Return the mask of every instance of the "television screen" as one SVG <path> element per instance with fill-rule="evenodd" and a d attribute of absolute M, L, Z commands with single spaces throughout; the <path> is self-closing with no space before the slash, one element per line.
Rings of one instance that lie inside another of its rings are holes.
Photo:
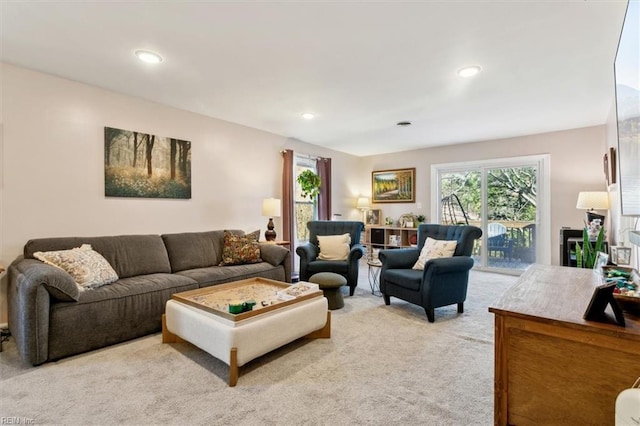
<path fill-rule="evenodd" d="M 622 216 L 640 216 L 640 36 L 640 1 L 629 1 L 616 56 L 614 67 L 616 95 L 616 105 L 618 136 L 619 180 L 621 207 Z"/>

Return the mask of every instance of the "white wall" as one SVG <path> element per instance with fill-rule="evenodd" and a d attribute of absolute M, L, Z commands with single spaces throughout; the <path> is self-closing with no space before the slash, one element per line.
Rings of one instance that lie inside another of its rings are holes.
<path fill-rule="evenodd" d="M 606 190 L 602 159 L 606 151 L 605 134 L 605 125 L 592 127 L 498 140 L 439 147 L 368 157 L 364 158 L 363 172 L 369 173 L 374 170 L 416 167 L 416 203 L 404 204 L 380 204 L 372 207 L 382 209 L 383 217 L 388 216 L 394 219 L 405 213 L 423 214 L 430 220 L 430 168 L 432 164 L 437 164 L 541 154 L 549 154 L 551 166 L 551 244 L 550 248 L 552 264 L 559 264 L 559 229 L 564 226 L 581 229 L 584 212 L 575 208 L 578 192 L 594 190 Z M 423 208 L 417 209 L 417 203 L 421 203 Z M 368 194 L 372 193 L 369 187 Z"/>
<path fill-rule="evenodd" d="M 311 155 L 331 157 L 333 162 L 333 213 L 341 213 L 343 219 L 360 219 L 362 214 L 355 208 L 356 196 L 371 193 L 371 170 L 416 167 L 417 199 L 423 207 L 418 211 L 416 204 L 386 204 L 372 207 L 383 209 L 383 216 L 397 217 L 408 212 L 430 215 L 430 164 L 549 153 L 551 157 L 551 245 L 552 263 L 558 263 L 558 234 L 561 226 L 580 227 L 584 212 L 574 209 L 578 191 L 605 190 L 601 156 L 606 152 L 605 126 L 599 126 L 509 139 L 442 147 L 360 158 L 276 135 L 2 63 L 0 162 L 0 261 L 6 266 L 19 254 L 28 239 L 53 236 L 130 234 L 135 233 L 162 233 L 232 228 L 266 230 L 266 219 L 260 216 L 262 198 L 280 195 L 282 162 L 280 152 L 284 148 Z M 105 198 L 103 171 L 103 126 L 109 126 L 192 141 L 192 200 L 182 200 Z M 6 276 L 0 288 L 0 322 L 6 321 Z M 276 219 L 276 231 L 281 230 L 281 219 Z"/>
<path fill-rule="evenodd" d="M 273 134 L 188 112 L 2 63 L 2 136 L 0 144 L 2 170 L 0 176 L 0 262 L 7 267 L 22 251 L 24 244 L 31 238 L 62 236 L 85 236 L 196 231 L 230 228 L 247 230 L 266 229 L 267 218 L 261 216 L 261 199 L 272 196 L 281 197 L 282 149 L 288 148 L 301 153 L 331 157 L 333 167 L 333 210 L 348 219 L 361 217 L 354 203 L 360 189 L 349 186 L 358 176 L 359 158 Z M 104 197 L 104 126 L 133 130 L 192 141 L 192 196 L 190 200 L 112 198 Z M 0 322 L 6 321 L 6 276 L 0 290 Z M 276 231 L 281 230 L 281 219 L 275 218 Z"/>

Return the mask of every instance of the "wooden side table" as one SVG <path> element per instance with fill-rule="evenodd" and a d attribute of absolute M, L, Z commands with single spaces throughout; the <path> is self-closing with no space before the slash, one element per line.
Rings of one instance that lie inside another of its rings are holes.
<path fill-rule="evenodd" d="M 379 278 L 381 270 L 382 265 L 381 261 L 376 259 L 375 260 L 367 260 L 369 282 L 371 289 L 372 294 L 378 296 L 382 295 L 379 288 Z"/>
<path fill-rule="evenodd" d="M 290 241 L 280 240 L 275 240 L 273 241 L 259 241 L 262 243 L 266 243 L 279 245 L 287 248 L 290 249 Z"/>

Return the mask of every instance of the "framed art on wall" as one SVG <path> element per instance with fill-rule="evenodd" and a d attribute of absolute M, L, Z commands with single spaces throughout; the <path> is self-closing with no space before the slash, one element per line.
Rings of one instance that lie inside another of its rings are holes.
<path fill-rule="evenodd" d="M 415 202 L 415 168 L 402 169 L 375 171 L 372 172 L 372 203 L 411 203 Z"/>
<path fill-rule="evenodd" d="M 371 209 L 366 212 L 366 224 L 369 225 L 380 225 L 381 223 L 381 210 L 379 209 Z"/>
<path fill-rule="evenodd" d="M 167 198 L 191 199 L 191 141 L 159 136 L 140 132 L 108 127 L 104 127 L 104 151 L 105 197 Z"/>

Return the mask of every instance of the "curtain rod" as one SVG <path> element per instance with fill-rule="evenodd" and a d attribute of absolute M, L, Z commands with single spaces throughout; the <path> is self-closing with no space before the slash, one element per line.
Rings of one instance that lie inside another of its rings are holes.
<path fill-rule="evenodd" d="M 309 154 L 302 154 L 296 153 L 295 155 L 299 157 L 305 158 L 313 160 L 320 160 L 327 161 L 331 158 L 327 158 L 318 156 L 314 156 Z M 286 149 L 279 152 L 283 155 L 288 151 L 294 151 L 292 150 L 288 150 Z"/>

